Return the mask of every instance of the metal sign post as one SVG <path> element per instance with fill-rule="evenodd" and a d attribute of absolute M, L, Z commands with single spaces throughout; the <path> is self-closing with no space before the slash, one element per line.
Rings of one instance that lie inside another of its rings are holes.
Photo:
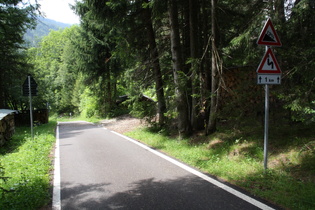
<path fill-rule="evenodd" d="M 28 75 L 28 81 L 29 95 L 30 111 L 30 116 L 31 132 L 31 137 L 34 138 L 33 123 L 33 111 L 32 102 L 32 98 L 31 83 L 31 77 L 32 76 Z"/>
<path fill-rule="evenodd" d="M 267 168 L 268 160 L 268 143 L 269 125 L 269 86 L 267 83 L 265 86 L 265 115 L 264 132 L 264 169 L 265 171 L 268 167 Z"/>
<path fill-rule="evenodd" d="M 32 96 L 36 96 L 37 94 L 37 84 L 34 79 L 33 79 L 31 75 L 28 75 L 26 79 L 23 84 L 22 88 L 23 92 L 23 96 L 27 96 L 29 97 L 30 109 L 30 116 L 31 134 L 32 138 L 34 138 L 33 125 L 33 113 L 32 100 Z"/>
<path fill-rule="evenodd" d="M 262 60 L 257 69 L 257 84 L 265 84 L 265 106 L 264 139 L 264 170 L 266 171 L 268 167 L 268 148 L 269 126 L 269 85 L 272 84 L 277 85 L 281 84 L 281 71 L 277 61 L 274 55 L 270 46 L 282 46 L 279 38 L 271 22 L 270 18 L 268 18 L 262 31 L 258 39 L 257 44 L 266 46 L 266 51 L 264 56 Z"/>

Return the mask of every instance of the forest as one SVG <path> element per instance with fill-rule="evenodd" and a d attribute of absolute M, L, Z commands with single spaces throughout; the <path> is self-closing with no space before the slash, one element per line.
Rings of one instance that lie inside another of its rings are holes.
<path fill-rule="evenodd" d="M 4 0 L 0 5 L 0 39 L 1 45 L 0 82 L 0 108 L 8 108 L 18 110 L 28 110 L 28 98 L 21 95 L 21 86 L 27 75 L 31 73 L 38 85 L 38 96 L 34 97 L 34 109 L 48 108 L 59 115 L 79 115 L 87 117 L 96 116 L 106 118 L 128 113 L 143 119 L 160 128 L 166 127 L 175 131 L 181 136 L 189 136 L 198 131 L 203 131 L 207 135 L 216 131 L 219 123 L 226 122 L 237 125 L 249 120 L 262 121 L 264 109 L 264 85 L 257 85 L 256 70 L 264 54 L 265 48 L 256 44 L 267 17 L 271 19 L 275 29 L 282 43 L 282 47 L 272 47 L 282 72 L 281 85 L 270 85 L 270 112 L 273 118 L 280 119 L 286 124 L 295 123 L 309 124 L 315 122 L 315 93 L 314 89 L 315 77 L 315 24 L 315 0 L 275 0 L 271 1 L 253 0 L 186 0 L 182 1 L 172 0 L 165 1 L 151 0 L 89 0 L 79 1 L 71 8 L 81 17 L 81 23 L 65 29 L 52 31 L 35 46 L 26 48 L 22 37 L 28 28 L 34 28 L 36 20 L 40 15 L 40 5 L 20 0 Z"/>

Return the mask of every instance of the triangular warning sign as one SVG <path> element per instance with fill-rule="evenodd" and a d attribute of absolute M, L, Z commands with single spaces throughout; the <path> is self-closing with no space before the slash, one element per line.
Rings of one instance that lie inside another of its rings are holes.
<path fill-rule="evenodd" d="M 277 61 L 271 49 L 269 47 L 265 54 L 257 70 L 257 73 L 264 74 L 281 74 L 281 71 Z"/>
<path fill-rule="evenodd" d="M 260 45 L 278 46 L 282 46 L 282 44 L 276 32 L 270 19 L 270 17 L 266 22 L 262 31 L 258 39 L 257 44 Z"/>

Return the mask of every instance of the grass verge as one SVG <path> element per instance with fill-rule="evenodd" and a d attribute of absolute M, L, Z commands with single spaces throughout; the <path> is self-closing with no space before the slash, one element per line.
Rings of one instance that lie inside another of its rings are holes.
<path fill-rule="evenodd" d="M 53 117 L 57 117 L 58 122 L 64 122 L 79 121 L 85 121 L 93 123 L 97 123 L 104 118 L 96 117 L 92 117 L 88 118 L 80 116 L 68 117 L 59 117 L 55 116 Z"/>
<path fill-rule="evenodd" d="M 188 139 L 180 140 L 175 137 L 172 138 L 162 133 L 157 133 L 149 128 L 142 128 L 125 134 L 131 137 L 139 140 L 164 152 L 203 171 L 221 178 L 248 191 L 252 194 L 268 200 L 287 209 L 315 209 L 315 170 L 314 137 L 312 134 L 312 124 L 308 127 L 303 126 L 275 128 L 270 130 L 269 145 L 269 169 L 265 172 L 263 168 L 263 136 L 261 136 L 262 127 L 244 127 L 241 129 L 224 129 L 210 136 L 198 135 Z"/>
<path fill-rule="evenodd" d="M 0 148 L 0 163 L 2 167 L 0 174 L 1 179 L 0 180 L 0 209 L 37 209 L 49 203 L 51 198 L 50 190 L 50 171 L 52 168 L 50 153 L 55 140 L 55 135 L 56 121 L 50 121 L 50 123 L 43 125 L 34 128 L 34 140 L 30 136 L 30 127 L 18 127 L 14 136 L 5 146 Z"/>

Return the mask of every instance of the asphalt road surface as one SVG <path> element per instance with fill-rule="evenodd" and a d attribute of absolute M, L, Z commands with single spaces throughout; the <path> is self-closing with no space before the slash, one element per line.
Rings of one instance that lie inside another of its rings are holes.
<path fill-rule="evenodd" d="M 231 188 L 169 157 L 128 138 L 90 123 L 82 122 L 72 122 L 70 123 L 59 123 L 59 130 L 58 135 L 60 159 L 60 202 L 56 203 L 63 209 L 145 209 L 178 209 L 182 210 L 209 209 L 272 209 L 271 207 Z"/>

